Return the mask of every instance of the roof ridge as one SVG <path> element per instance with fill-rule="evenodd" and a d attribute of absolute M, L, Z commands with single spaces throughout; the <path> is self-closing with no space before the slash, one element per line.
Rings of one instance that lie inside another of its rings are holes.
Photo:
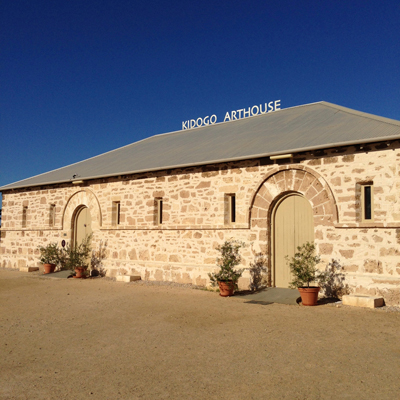
<path fill-rule="evenodd" d="M 82 179 L 92 179 L 151 171 L 249 159 L 291 152 L 351 144 L 400 139 L 400 121 L 378 116 L 323 101 L 299 105 L 236 120 L 225 121 L 208 126 L 153 135 L 80 161 L 2 186 L 0 191 L 19 188 L 69 182 Z M 233 121 L 237 125 L 225 125 Z"/>
<path fill-rule="evenodd" d="M 373 114 L 357 110 L 342 106 L 332 103 L 324 101 L 321 101 L 320 103 L 332 108 L 335 108 L 339 110 L 350 114 L 383 122 L 396 126 L 400 126 L 400 121 L 393 119 L 385 117 L 380 116 Z M 318 103 L 313 103 L 313 104 L 317 104 Z"/>
<path fill-rule="evenodd" d="M 209 128 L 213 126 L 219 126 L 223 124 L 226 124 L 235 122 L 242 121 L 264 116 L 269 115 L 275 114 L 275 113 L 293 109 L 293 108 L 297 108 L 304 107 L 320 103 L 323 103 L 323 100 L 318 102 L 308 103 L 306 104 L 293 106 L 285 108 L 267 112 L 262 114 L 259 114 L 248 117 L 236 119 L 237 120 L 223 121 L 210 125 L 202 126 L 183 130 L 179 130 L 168 132 L 153 135 L 147 138 L 148 139 L 155 137 L 163 136 L 168 135 L 174 134 L 178 134 L 186 132 L 198 130 L 205 129 Z M 135 142 L 131 144 L 138 143 L 139 142 Z"/>

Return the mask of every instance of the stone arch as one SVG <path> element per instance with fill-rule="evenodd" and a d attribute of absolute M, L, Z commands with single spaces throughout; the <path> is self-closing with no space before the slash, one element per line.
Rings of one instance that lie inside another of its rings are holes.
<path fill-rule="evenodd" d="M 316 227 L 320 225 L 333 225 L 338 222 L 338 213 L 336 203 L 332 192 L 329 186 L 321 175 L 307 167 L 296 165 L 281 166 L 267 174 L 259 183 L 252 197 L 249 213 L 249 223 L 252 230 L 258 233 L 257 238 L 260 246 L 260 250 L 266 253 L 269 252 L 268 244 L 270 235 L 270 223 L 272 210 L 277 201 L 286 195 L 292 192 L 302 194 L 310 203 L 313 209 L 314 225 Z"/>
<path fill-rule="evenodd" d="M 257 210 L 270 211 L 270 205 L 277 200 L 283 195 L 290 192 L 297 192 L 303 194 L 310 202 L 313 208 L 314 214 L 314 222 L 318 225 L 331 225 L 338 222 L 338 215 L 336 203 L 332 192 L 329 186 L 321 175 L 307 167 L 295 165 L 282 166 L 266 175 L 258 184 L 256 189 L 253 194 L 250 209 L 250 224 L 257 218 Z"/>
<path fill-rule="evenodd" d="M 102 217 L 101 208 L 98 200 L 94 193 L 88 189 L 84 189 L 74 193 L 69 199 L 65 207 L 63 215 L 62 224 L 62 230 L 72 230 L 72 225 L 73 217 L 79 208 L 83 206 L 88 207 L 91 213 L 92 221 L 92 227 L 93 231 L 100 229 L 102 225 Z"/>

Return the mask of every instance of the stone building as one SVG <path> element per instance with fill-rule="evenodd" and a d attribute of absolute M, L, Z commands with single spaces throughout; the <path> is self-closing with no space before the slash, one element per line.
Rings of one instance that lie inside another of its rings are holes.
<path fill-rule="evenodd" d="M 242 252 L 244 266 L 248 268 L 260 252 L 265 253 L 268 272 L 266 278 L 272 286 L 287 287 L 289 276 L 285 256 L 293 253 L 295 246 L 313 239 L 325 265 L 333 259 L 339 261 L 352 293 L 383 295 L 387 304 L 400 304 L 400 122 L 360 112 L 325 102 L 320 102 L 213 125 L 155 136 L 75 164 L 1 187 L 3 195 L 3 209 L 0 250 L 0 266 L 14 268 L 34 266 L 38 263 L 37 245 L 53 242 L 81 240 L 87 233 L 93 232 L 93 248 L 106 244 L 107 257 L 103 262 L 109 276 L 119 274 L 140 275 L 142 279 L 174 281 L 208 285 L 208 272 L 215 270 L 216 246 L 229 239 L 238 239 L 248 244 Z M 250 277 L 248 272 L 241 278 L 240 287 L 249 287 Z"/>

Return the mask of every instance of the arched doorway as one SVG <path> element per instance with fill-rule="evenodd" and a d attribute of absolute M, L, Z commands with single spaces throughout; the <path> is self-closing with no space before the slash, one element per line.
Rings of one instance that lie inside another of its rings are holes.
<path fill-rule="evenodd" d="M 273 274 L 274 286 L 279 287 L 287 288 L 292 279 L 286 256 L 290 258 L 294 255 L 298 247 L 308 241 L 314 243 L 314 232 L 313 211 L 310 203 L 303 195 L 296 193 L 292 193 L 282 198 L 275 206 L 271 220 L 273 225 L 271 230 L 272 234 L 273 266 Z"/>
<path fill-rule="evenodd" d="M 74 240 L 74 244 L 79 245 L 86 237 L 92 233 L 92 220 L 89 208 L 85 206 L 81 206 L 77 211 L 75 215 L 73 226 Z"/>

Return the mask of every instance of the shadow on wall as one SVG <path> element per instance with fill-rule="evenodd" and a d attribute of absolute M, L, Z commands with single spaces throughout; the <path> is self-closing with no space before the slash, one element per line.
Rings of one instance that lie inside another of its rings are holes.
<path fill-rule="evenodd" d="M 103 243 L 103 241 L 101 240 L 97 249 L 93 249 L 92 252 L 90 266 L 91 264 L 91 276 L 100 276 L 104 277 L 106 274 L 106 270 L 103 265 L 103 260 L 106 258 L 107 240 Z"/>
<path fill-rule="evenodd" d="M 332 259 L 332 261 L 327 265 L 325 269 L 325 273 L 327 278 L 325 282 L 321 287 L 321 291 L 325 297 L 330 298 L 341 299 L 343 295 L 349 294 L 350 290 L 348 284 L 345 284 L 345 274 L 339 271 L 343 268 L 342 267 L 339 260 Z"/>
<path fill-rule="evenodd" d="M 251 278 L 250 279 L 250 291 L 256 291 L 268 287 L 269 280 L 268 275 L 267 257 L 264 253 L 260 252 L 255 254 L 255 259 L 253 263 L 250 263 L 250 267 L 249 270 Z"/>

